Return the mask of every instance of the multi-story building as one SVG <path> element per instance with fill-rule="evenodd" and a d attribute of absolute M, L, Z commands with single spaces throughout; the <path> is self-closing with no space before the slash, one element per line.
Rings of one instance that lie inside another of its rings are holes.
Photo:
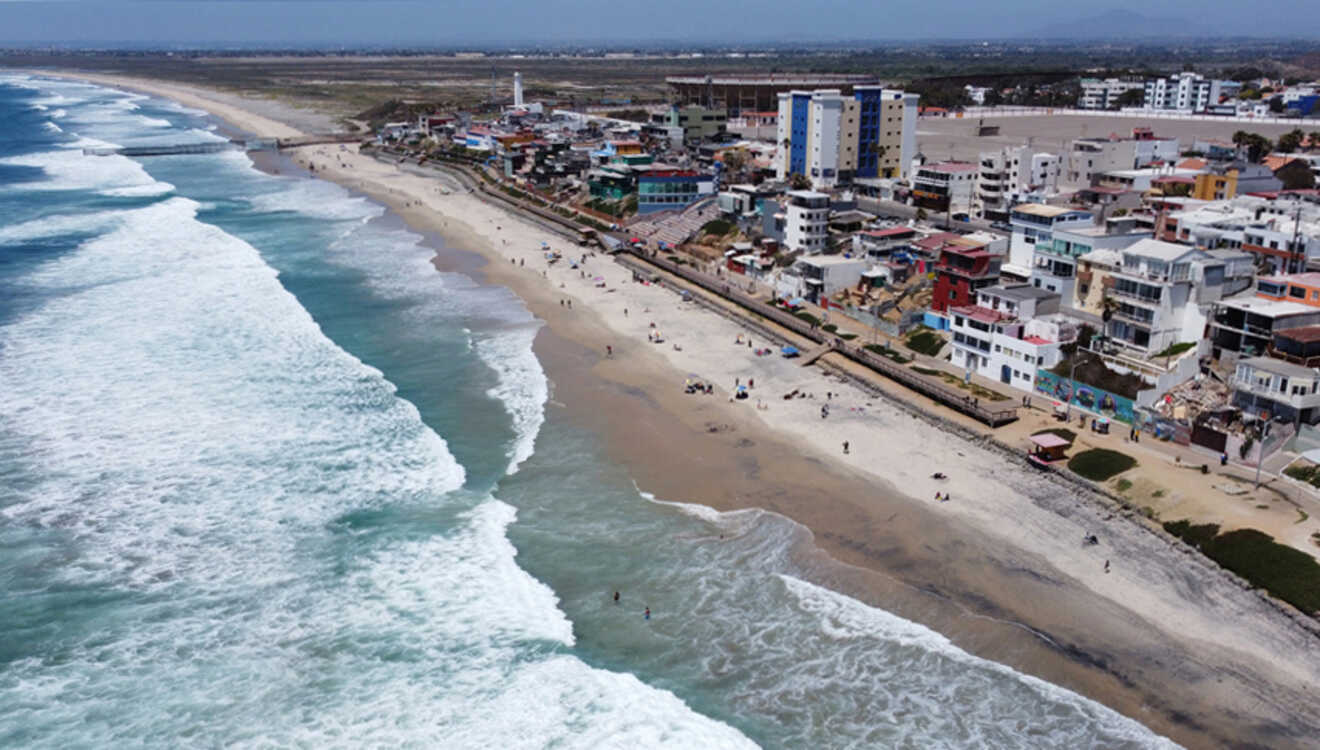
<path fill-rule="evenodd" d="M 938 317 L 952 307 L 974 305 L 979 291 L 998 283 L 1002 256 L 994 253 L 983 245 L 970 243 L 960 238 L 952 237 L 941 244 L 935 269 L 935 279 L 931 304 L 931 309 Z M 943 324 L 938 323 L 931 327 L 944 328 Z"/>
<path fill-rule="evenodd" d="M 1114 134 L 1107 138 L 1082 138 L 1073 140 L 1060 179 L 1069 185 L 1082 186 L 1092 185 L 1098 175 L 1111 171 L 1144 167 L 1158 161 L 1169 163 L 1176 161 L 1179 156 L 1179 141 L 1175 138 L 1156 137 L 1149 128 L 1134 128 L 1131 138 L 1121 138 Z"/>
<path fill-rule="evenodd" d="M 1313 425 L 1320 422 L 1320 371 L 1272 357 L 1253 357 L 1238 360 L 1231 382 L 1233 389 L 1233 404 L 1249 413 L 1262 416 L 1266 419 Z"/>
<path fill-rule="evenodd" d="M 665 78 L 673 94 L 673 100 L 683 104 L 693 104 L 727 109 L 733 117 L 749 112 L 767 112 L 776 108 L 778 95 L 796 90 L 836 89 L 849 96 L 856 86 L 877 85 L 881 82 L 873 76 L 859 75 L 829 75 L 771 74 L 749 76 L 727 75 L 705 76 L 677 76 Z"/>
<path fill-rule="evenodd" d="M 950 161 L 919 166 L 912 178 L 912 195 L 914 204 L 924 208 L 952 213 L 970 213 L 976 181 L 979 171 L 979 165 L 967 162 L 955 162 Z"/>
<path fill-rule="evenodd" d="M 685 142 L 697 142 L 712 137 L 724 131 L 727 127 L 728 115 L 727 109 L 720 107 L 708 107 L 697 105 L 679 106 L 675 105 L 663 113 L 652 116 L 653 122 L 659 125 L 682 128 Z"/>
<path fill-rule="evenodd" d="M 1150 232 L 1139 228 L 1130 223 L 1108 222 L 1103 226 L 1073 226 L 1054 229 L 1050 241 L 1038 241 L 1034 244 L 1031 282 L 1033 286 L 1059 294 L 1064 306 L 1071 309 L 1082 309 L 1082 302 L 1090 295 L 1089 282 L 1080 282 L 1086 289 L 1079 288 L 1079 259 L 1097 249 L 1119 251 L 1151 236 Z"/>
<path fill-rule="evenodd" d="M 1131 81 L 1109 78 L 1103 80 L 1092 78 L 1084 78 L 1080 80 L 1081 92 L 1078 101 L 1078 107 L 1083 109 L 1104 110 L 1117 108 L 1120 96 L 1129 91 L 1136 90 L 1144 91 L 1145 85 L 1143 81 Z"/>
<path fill-rule="evenodd" d="M 828 228 L 830 200 L 828 195 L 812 191 L 791 191 L 786 194 L 784 214 L 784 245 L 791 252 L 798 252 L 808 254 L 818 254 L 825 250 L 828 244 Z"/>
<path fill-rule="evenodd" d="M 871 263 L 866 259 L 837 255 L 799 258 L 790 266 L 781 271 L 776 280 L 775 290 L 777 298 L 790 300 L 800 296 L 814 304 L 844 288 L 856 286 Z"/>
<path fill-rule="evenodd" d="M 1003 269 L 1005 275 L 1024 282 L 1031 277 L 1034 264 L 1035 248 L 1038 243 L 1052 243 L 1055 229 L 1073 229 L 1092 225 L 1095 219 L 1091 213 L 1066 207 L 1032 203 L 1025 203 L 1013 207 L 1010 212 L 1010 223 L 1012 227 L 1008 256 Z"/>
<path fill-rule="evenodd" d="M 988 287 L 980 291 L 975 305 L 950 308 L 952 339 L 951 362 L 973 372 L 1025 391 L 1032 391 L 1036 369 L 1055 366 L 1061 358 L 1060 344 L 1075 340 L 1077 331 L 1074 324 L 1058 315 L 1059 295 L 1026 285 Z"/>
<path fill-rule="evenodd" d="M 1022 195 L 1042 192 L 1053 192 L 1057 187 L 1062 158 L 1057 155 L 1043 152 L 1033 153 L 1031 147 L 1026 145 L 1014 148 L 1005 148 L 999 151 L 981 153 L 979 169 L 976 177 L 972 211 L 984 217 L 998 219 L 1007 218 L 1007 211 Z"/>
<path fill-rule="evenodd" d="M 1144 85 L 1144 109 L 1171 110 L 1186 112 L 1202 112 L 1219 103 L 1220 99 L 1234 90 L 1235 83 L 1207 79 L 1197 73 L 1184 72 L 1172 77 L 1147 80 Z"/>
<path fill-rule="evenodd" d="M 642 174 L 637 180 L 638 196 L 638 213 L 643 214 L 672 209 L 679 209 L 704 198 L 715 194 L 715 178 L 711 175 L 689 170 L 653 169 Z"/>
<path fill-rule="evenodd" d="M 779 152 L 776 162 L 776 176 L 783 180 L 794 174 L 808 176 L 816 189 L 826 189 L 858 179 L 907 178 L 910 160 L 915 154 L 915 128 L 918 96 L 875 86 L 855 86 L 851 95 L 843 95 L 839 90 L 795 91 L 780 94 L 776 129 Z"/>
<path fill-rule="evenodd" d="M 1159 352 L 1174 344 L 1197 341 L 1203 337 L 1207 323 L 1206 308 L 1223 297 L 1226 290 L 1233 289 L 1235 285 L 1225 278 L 1225 262 L 1200 249 L 1151 239 L 1143 239 L 1122 251 L 1122 267 L 1112 275 L 1113 285 L 1109 292 L 1111 316 L 1106 325 L 1106 334 L 1114 342 L 1147 355 Z"/>
<path fill-rule="evenodd" d="M 1244 295 L 1213 302 L 1210 318 L 1210 337 L 1212 344 L 1212 356 L 1221 362 L 1230 363 L 1240 357 L 1260 356 L 1266 353 L 1275 337 L 1287 331 L 1320 325 L 1320 309 L 1290 301 L 1283 301 L 1251 295 Z"/>

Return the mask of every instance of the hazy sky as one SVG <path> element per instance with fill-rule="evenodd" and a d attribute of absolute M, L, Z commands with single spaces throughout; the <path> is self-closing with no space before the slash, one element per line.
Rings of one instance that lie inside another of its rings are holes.
<path fill-rule="evenodd" d="M 0 0 L 0 43 L 117 42 L 140 43 L 395 44 L 447 46 L 497 41 L 656 40 L 691 42 L 919 38 L 990 38 L 1026 35 L 1046 27 L 1124 7 L 1139 8 L 1147 16 L 1158 16 L 1159 24 L 1135 23 L 1133 31 L 1148 34 L 1175 27 L 1185 18 L 1205 32 L 1320 38 L 1320 0 L 1167 0 L 1157 3 L 1102 6 L 1041 0 L 758 0 L 323 0 Z"/>

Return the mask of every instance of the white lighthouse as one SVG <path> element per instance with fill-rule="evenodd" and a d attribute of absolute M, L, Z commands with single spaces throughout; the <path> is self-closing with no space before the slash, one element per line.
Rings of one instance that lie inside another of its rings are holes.
<path fill-rule="evenodd" d="M 522 77 L 520 72 L 515 72 L 513 79 L 513 95 L 514 99 L 513 103 L 515 107 L 520 107 L 524 106 Z"/>

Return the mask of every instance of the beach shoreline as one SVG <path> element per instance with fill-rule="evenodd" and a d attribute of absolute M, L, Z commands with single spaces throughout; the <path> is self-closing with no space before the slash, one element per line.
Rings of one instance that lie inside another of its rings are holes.
<path fill-rule="evenodd" d="M 510 213 L 429 178 L 400 171 L 348 148 L 310 147 L 293 154 L 296 163 L 316 165 L 315 174 L 382 202 L 416 231 L 441 235 L 446 246 L 479 254 L 487 265 L 463 271 L 512 289 L 546 325 L 534 347 L 555 387 L 552 407 L 602 435 L 610 458 L 626 466 L 641 488 L 665 500 L 698 503 L 723 511 L 756 507 L 778 513 L 809 528 L 815 543 L 798 551 L 812 580 L 938 630 L 965 649 L 1084 694 L 1190 747 L 1224 744 L 1303 745 L 1313 729 L 1297 710 L 1317 705 L 1307 686 L 1320 672 L 1304 649 L 1315 641 L 1209 569 L 1208 562 L 1185 553 L 1085 503 L 1061 517 L 1044 484 L 1022 487 L 1013 468 L 969 441 L 947 435 L 884 402 L 773 357 L 752 359 L 736 342 L 736 324 L 686 306 L 669 290 L 631 283 L 630 274 L 601 255 L 587 259 L 578 278 L 563 265 L 547 268 L 538 245 L 545 238 L 567 255 L 581 252 Z M 162 96 L 210 113 L 245 132 L 286 137 L 299 130 L 243 109 L 238 101 L 172 84 L 70 73 L 79 78 Z M 1101 573 L 1095 553 L 1078 549 L 1083 530 L 1099 530 L 1118 564 L 1114 575 Z M 726 401 L 736 379 L 756 378 L 769 410 Z M 715 382 L 719 396 L 683 395 L 685 371 Z M 780 394 L 800 385 L 818 398 L 784 402 Z M 928 473 L 960 463 L 947 484 L 932 484 Z M 661 346 L 645 341 L 650 317 L 667 338 Z M 954 494 L 954 502 L 935 504 L 927 499 L 937 487 Z M 814 418 L 823 400 L 837 407 L 830 421 Z M 843 458 L 837 440 L 846 432 L 854 448 Z"/>

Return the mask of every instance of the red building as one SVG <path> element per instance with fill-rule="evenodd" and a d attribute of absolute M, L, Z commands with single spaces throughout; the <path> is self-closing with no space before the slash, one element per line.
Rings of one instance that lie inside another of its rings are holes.
<path fill-rule="evenodd" d="M 938 261 L 935 267 L 935 278 L 931 309 L 943 315 L 950 307 L 976 305 L 978 290 L 997 284 L 1003 256 L 989 252 L 984 245 L 970 244 L 961 239 L 948 241 L 940 248 Z"/>

